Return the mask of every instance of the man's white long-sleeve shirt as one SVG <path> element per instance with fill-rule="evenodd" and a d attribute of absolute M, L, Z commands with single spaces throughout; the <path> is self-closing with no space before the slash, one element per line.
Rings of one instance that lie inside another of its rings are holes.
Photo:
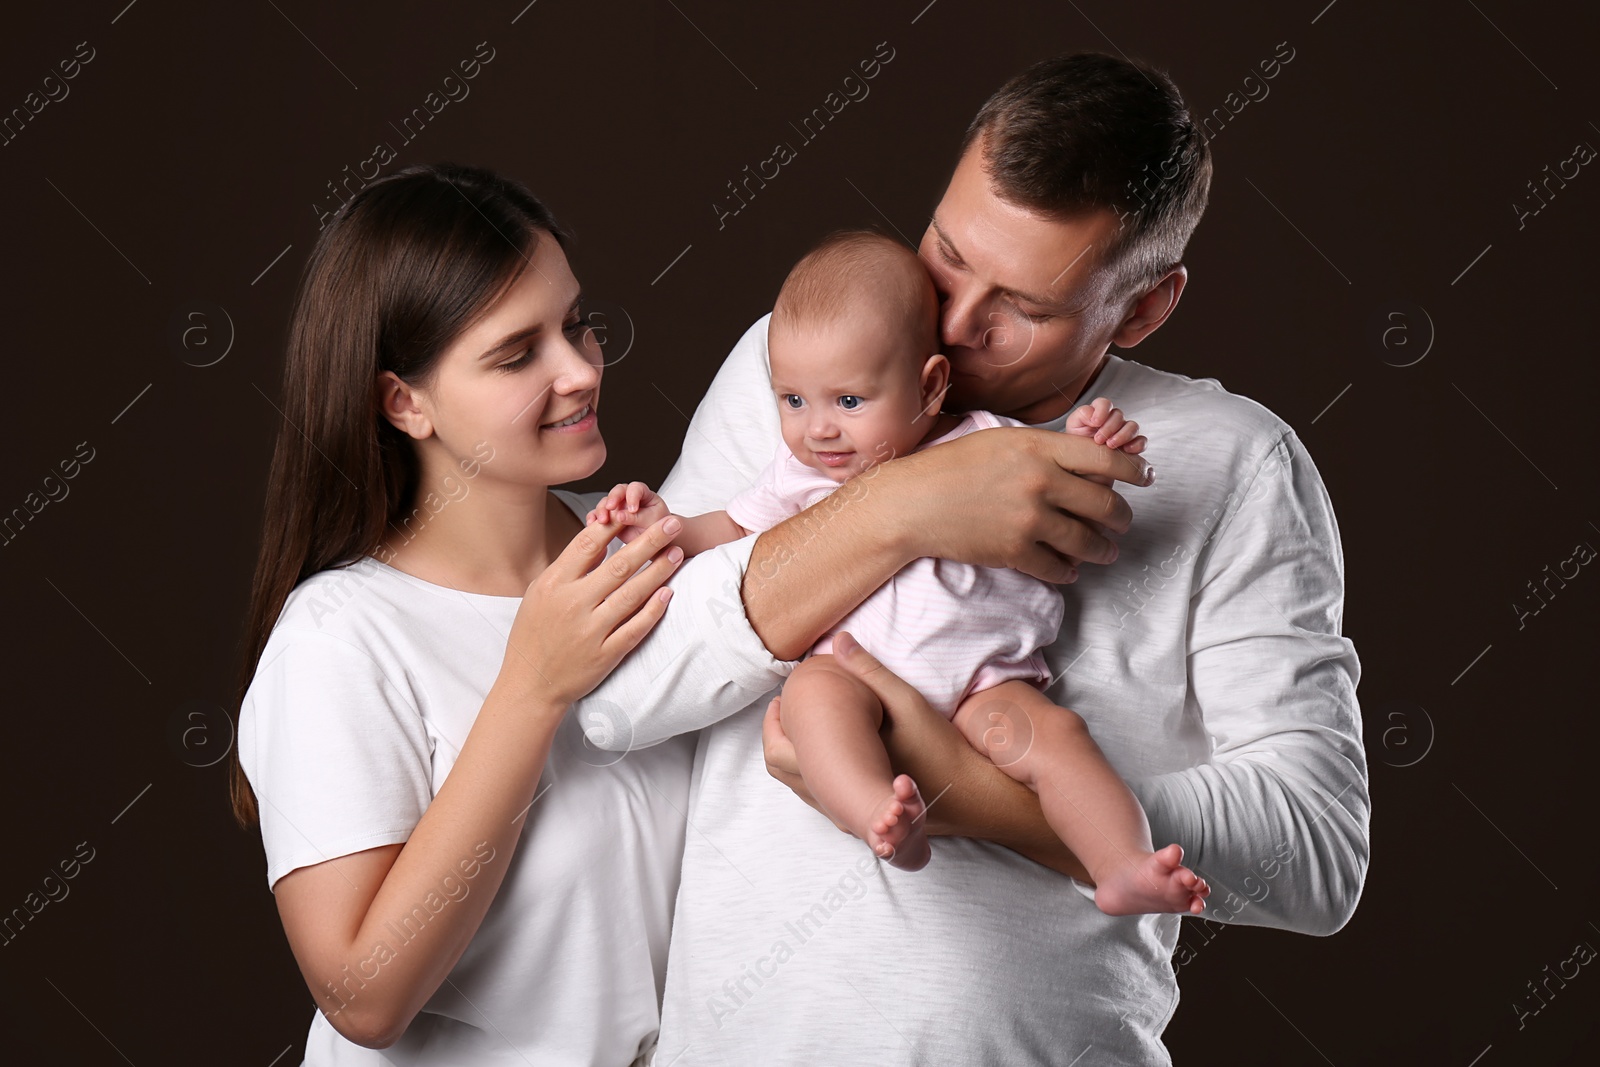
<path fill-rule="evenodd" d="M 702 727 L 689 803 L 687 843 L 671 942 L 658 1064 L 1168 1064 L 1160 1037 L 1179 999 L 1172 961 L 1181 921 L 1174 915 L 1110 918 L 1098 912 L 1088 888 L 988 841 L 939 837 L 928 867 L 910 874 L 881 863 L 765 772 L 760 733 L 765 704 L 793 664 L 772 659 L 748 625 L 739 591 L 754 535 L 689 560 L 673 580 L 677 594 L 662 623 L 593 695 L 619 709 L 596 739 L 612 748 L 638 747 Z M 1115 564 L 1085 567 L 1065 592 L 1065 622 L 1045 657 L 1056 677 L 1048 695 L 1083 716 L 1104 753 L 1145 805 L 1156 847 L 1176 841 L 1214 888 L 1207 914 L 1219 920 L 1327 935 L 1342 927 L 1356 906 L 1367 871 L 1369 800 L 1357 696 L 1358 656 L 1341 633 L 1344 570 L 1337 525 L 1321 478 L 1294 432 L 1271 412 L 1207 379 L 1193 380 L 1111 356 L 1081 399 L 1104 395 L 1142 425 L 1158 475 L 1152 488 L 1122 487 L 1135 515 Z M 678 515 L 715 511 L 754 477 L 780 440 L 762 317 L 735 346 L 698 409 L 662 496 Z"/>

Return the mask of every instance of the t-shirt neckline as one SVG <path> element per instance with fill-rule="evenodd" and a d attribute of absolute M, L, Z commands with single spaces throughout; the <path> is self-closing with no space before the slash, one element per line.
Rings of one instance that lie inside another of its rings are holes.
<path fill-rule="evenodd" d="M 1037 423 L 1024 423 L 1025 427 L 1062 431 L 1071 412 L 1084 403 L 1083 399 L 1108 390 L 1115 379 L 1120 377 L 1121 367 L 1126 361 L 1112 353 L 1107 352 L 1104 361 L 1094 377 L 1085 385 L 1079 397 L 1066 411 L 1052 419 Z M 929 447 L 947 440 L 957 431 L 953 430 L 924 446 Z M 968 412 L 954 413 L 964 417 L 970 417 Z M 780 442 L 780 453 L 785 449 Z"/>

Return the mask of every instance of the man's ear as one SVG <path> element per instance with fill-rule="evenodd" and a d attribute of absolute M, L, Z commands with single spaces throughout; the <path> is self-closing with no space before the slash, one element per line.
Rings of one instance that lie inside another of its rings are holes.
<path fill-rule="evenodd" d="M 929 356 L 924 365 L 919 381 L 923 415 L 936 416 L 940 411 L 949 386 L 950 370 L 949 360 L 942 354 L 936 353 Z"/>
<path fill-rule="evenodd" d="M 402 432 L 415 439 L 420 440 L 432 436 L 434 431 L 430 419 L 420 404 L 417 391 L 391 371 L 382 371 L 377 380 L 379 409 L 384 418 Z"/>
<path fill-rule="evenodd" d="M 1187 269 L 1181 264 L 1170 271 L 1136 301 L 1111 338 L 1111 343 L 1122 348 L 1133 348 L 1163 324 L 1176 307 L 1186 285 Z"/>

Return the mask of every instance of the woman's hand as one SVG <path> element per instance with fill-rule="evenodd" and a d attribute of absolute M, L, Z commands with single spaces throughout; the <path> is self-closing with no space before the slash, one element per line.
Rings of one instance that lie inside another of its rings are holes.
<path fill-rule="evenodd" d="M 562 709 L 589 693 L 634 648 L 664 615 L 672 589 L 663 586 L 683 559 L 683 550 L 670 543 L 683 524 L 673 515 L 646 527 L 633 542 L 606 559 L 606 549 L 623 522 L 614 512 L 607 521 L 588 524 L 528 588 L 510 632 L 501 678 L 509 673 L 525 692 Z"/>
<path fill-rule="evenodd" d="M 1078 562 L 1109 563 L 1118 556 L 1114 539 L 1129 528 L 1132 512 L 1125 500 L 1107 485 L 1113 480 L 1141 487 L 1154 483 L 1154 468 L 1141 457 L 1101 445 L 1091 438 L 1026 427 L 996 427 L 881 463 L 866 495 L 882 495 L 886 502 L 874 513 L 889 516 L 906 542 L 906 558 L 933 556 L 984 566 L 1013 568 L 1058 585 L 1075 580 Z M 1090 479 L 1091 475 L 1105 479 L 1107 486 Z"/>
<path fill-rule="evenodd" d="M 670 590 L 662 586 L 683 556 L 671 543 L 676 520 L 651 525 L 638 540 L 605 558 L 618 522 L 587 525 L 528 588 L 513 623 L 500 675 L 479 709 L 451 771 L 404 844 L 386 845 L 295 869 L 278 880 L 274 890 L 285 931 L 309 989 L 332 1024 L 345 1038 L 373 1049 L 392 1045 L 446 980 L 480 926 L 504 879 L 550 752 L 553 737 L 570 704 L 589 692 L 662 618 Z M 431 920 L 425 937 L 364 978 L 358 996 L 339 982 L 372 963 L 372 946 L 408 920 L 418 901 L 456 873 L 464 856 L 486 854 L 498 858 L 481 869 L 469 893 Z"/>
<path fill-rule="evenodd" d="M 646 483 L 636 481 L 629 483 L 618 483 L 588 514 L 586 522 L 606 523 L 616 516 L 623 524 L 616 536 L 628 544 L 640 536 L 644 528 L 670 514 L 668 506 Z"/>

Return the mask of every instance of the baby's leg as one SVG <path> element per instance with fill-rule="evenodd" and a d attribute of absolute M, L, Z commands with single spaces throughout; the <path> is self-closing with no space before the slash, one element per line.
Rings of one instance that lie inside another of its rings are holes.
<path fill-rule="evenodd" d="M 1177 843 L 1153 852 L 1148 823 L 1137 799 L 1107 761 L 1079 715 L 1052 703 L 1043 693 L 1025 681 L 1013 680 L 967 696 L 953 720 L 972 744 L 1005 771 L 1037 792 L 1047 821 L 1088 870 L 1096 885 L 1095 902 L 1105 914 L 1120 915 L 1160 912 L 1201 912 L 1210 887 L 1181 863 L 1183 851 Z"/>
<path fill-rule="evenodd" d="M 871 846 L 877 855 L 902 869 L 916 870 L 926 865 L 931 853 L 921 816 L 926 809 L 914 782 L 906 775 L 895 776 L 879 734 L 883 708 L 874 693 L 828 654 L 810 656 L 792 672 L 784 687 L 780 712 L 784 731 L 794 744 L 801 774 L 812 796 L 835 818 Z"/>

